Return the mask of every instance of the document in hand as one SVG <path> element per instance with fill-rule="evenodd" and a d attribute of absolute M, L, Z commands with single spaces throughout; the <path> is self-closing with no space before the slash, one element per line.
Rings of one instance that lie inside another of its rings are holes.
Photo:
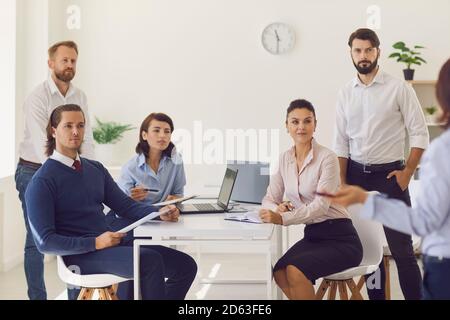
<path fill-rule="evenodd" d="M 154 219 L 159 216 L 169 211 L 167 210 L 159 212 L 153 212 L 140 219 L 133 223 L 117 231 L 117 232 L 122 233 L 126 233 L 132 230 L 146 222 L 147 222 Z"/>
<path fill-rule="evenodd" d="M 194 195 L 193 195 L 191 196 L 185 197 L 176 199 L 163 202 L 161 202 L 153 204 L 151 205 L 161 207 L 177 203 L 180 203 L 187 200 L 192 199 L 198 196 Z"/>
<path fill-rule="evenodd" d="M 241 222 L 252 223 L 261 224 L 263 223 L 259 216 L 259 212 L 257 211 L 248 211 L 250 212 L 240 213 L 226 213 L 225 216 L 225 220 L 237 221 Z"/>

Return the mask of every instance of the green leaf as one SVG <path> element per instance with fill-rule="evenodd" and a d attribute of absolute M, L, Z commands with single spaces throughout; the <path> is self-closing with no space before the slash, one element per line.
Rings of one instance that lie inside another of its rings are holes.
<path fill-rule="evenodd" d="M 416 49 L 425 49 L 425 47 L 423 46 L 417 45 L 413 47 Z"/>
<path fill-rule="evenodd" d="M 405 48 L 405 43 L 400 41 L 400 42 L 395 43 L 393 46 L 393 48 L 400 50 L 403 50 L 401 49 Z"/>
<path fill-rule="evenodd" d="M 424 59 L 420 57 L 416 57 L 416 59 L 423 62 L 423 63 L 427 63 Z"/>
<path fill-rule="evenodd" d="M 409 57 L 409 55 L 407 54 L 401 54 L 401 59 L 404 60 L 408 59 Z"/>
<path fill-rule="evenodd" d="M 119 124 L 115 122 L 102 122 L 96 117 L 97 126 L 93 129 L 93 133 L 94 139 L 97 143 L 102 144 L 112 144 L 118 142 L 123 136 L 123 132 L 131 130 L 135 128 L 128 124 L 126 125 Z"/>
<path fill-rule="evenodd" d="M 389 58 L 400 57 L 400 53 L 392 53 L 389 57 Z"/>

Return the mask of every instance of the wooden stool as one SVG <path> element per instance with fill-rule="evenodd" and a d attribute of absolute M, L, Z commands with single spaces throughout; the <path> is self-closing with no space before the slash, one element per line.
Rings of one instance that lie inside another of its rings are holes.
<path fill-rule="evenodd" d="M 99 297 L 98 301 L 99 300 L 119 300 L 116 293 L 117 291 L 117 285 L 111 285 L 111 286 L 100 288 L 82 288 L 79 295 L 77 300 L 92 300 L 93 294 L 94 296 L 95 291 L 98 291 Z"/>
<path fill-rule="evenodd" d="M 350 300 L 364 300 L 360 292 L 360 291 L 364 284 L 364 277 L 361 277 L 357 285 L 353 279 L 339 280 L 334 280 L 324 279 L 321 284 L 316 294 L 316 300 L 322 300 L 328 290 L 328 295 L 327 300 L 335 300 L 337 291 L 339 288 L 339 294 L 340 300 L 349 300 L 349 298 L 347 288 L 350 290 L 351 295 Z"/>

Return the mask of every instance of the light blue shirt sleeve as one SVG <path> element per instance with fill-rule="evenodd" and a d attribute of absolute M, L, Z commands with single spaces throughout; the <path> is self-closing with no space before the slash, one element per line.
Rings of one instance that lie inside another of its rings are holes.
<path fill-rule="evenodd" d="M 184 169 L 184 166 L 182 161 L 180 161 L 174 168 L 176 171 L 176 173 L 173 185 L 171 192 L 171 195 L 180 196 L 180 197 L 184 196 L 184 187 L 186 184 L 186 177 Z"/>
<path fill-rule="evenodd" d="M 442 237 L 446 238 L 449 243 L 450 241 L 450 166 L 448 160 L 450 153 L 450 133 L 448 130 L 432 143 L 429 149 L 425 152 L 420 169 L 420 180 L 419 190 L 416 202 L 417 206 L 414 208 L 407 207 L 402 201 L 392 199 L 388 199 L 384 196 L 376 195 L 369 196 L 361 214 L 364 217 L 376 220 L 386 226 L 399 231 L 410 234 L 415 234 L 422 237 L 432 236 L 428 241 L 434 241 L 442 243 Z M 444 250 L 450 250 L 449 247 Z"/>
<path fill-rule="evenodd" d="M 130 170 L 130 163 L 136 158 L 134 158 L 131 160 L 123 166 L 121 170 L 121 174 L 117 182 L 118 186 L 120 187 L 123 192 L 130 196 L 131 193 L 130 190 L 135 187 L 136 181 L 133 177 L 133 176 Z"/>

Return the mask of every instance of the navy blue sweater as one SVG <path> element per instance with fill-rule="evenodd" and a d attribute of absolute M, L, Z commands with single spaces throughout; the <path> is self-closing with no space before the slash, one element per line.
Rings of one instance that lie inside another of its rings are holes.
<path fill-rule="evenodd" d="M 108 227 L 103 209 L 103 203 L 113 210 L 116 214 L 133 220 L 137 220 L 154 211 L 158 211 L 158 208 L 134 201 L 121 191 L 105 168 L 98 162 L 82 158 L 82 171 L 78 172 L 67 166 L 53 159 L 48 159 L 32 178 L 25 195 L 28 217 L 37 248 L 40 252 L 58 255 L 70 255 L 87 253 L 95 250 L 95 238 L 105 232 L 110 231 Z"/>

